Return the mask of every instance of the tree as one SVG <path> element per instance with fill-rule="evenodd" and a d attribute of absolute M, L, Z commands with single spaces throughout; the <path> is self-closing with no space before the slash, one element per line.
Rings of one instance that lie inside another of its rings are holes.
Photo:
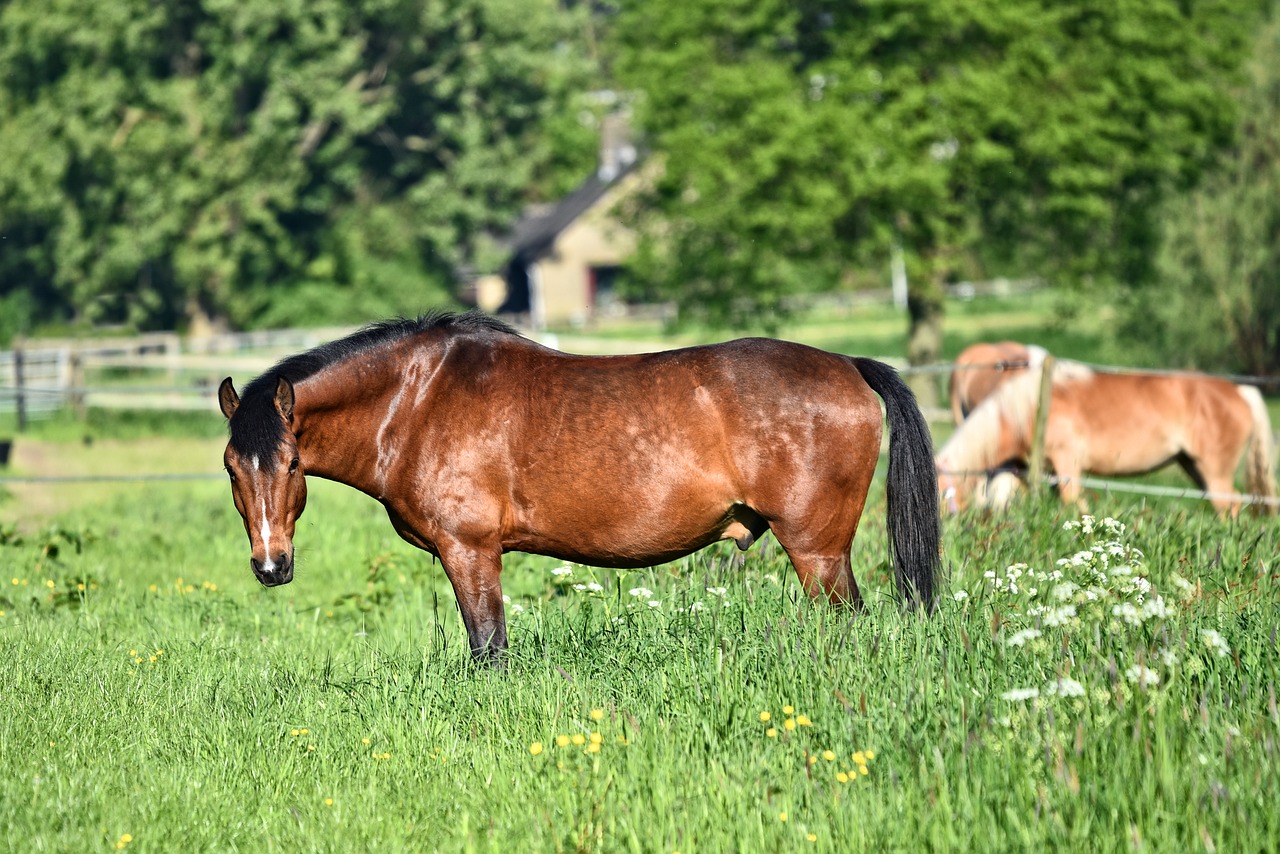
<path fill-rule="evenodd" d="M 968 263 L 1021 265 L 1047 275 L 1132 277 L 1146 275 L 1154 229 L 1153 206 L 1170 189 L 1188 185 L 1233 131 L 1234 109 L 1220 94 L 1237 67 L 1250 17 L 1235 4 L 1094 0 L 872 0 L 838 3 L 821 0 L 649 0 L 624 4 L 616 23 L 616 74 L 639 94 L 637 112 L 665 168 L 655 187 L 643 272 L 679 301 L 685 313 L 740 324 L 785 307 L 787 294 L 833 285 L 854 265 L 884 264 L 895 240 L 905 249 L 911 276 L 911 358 L 918 363 L 937 358 L 940 349 L 941 285 Z"/>
<path fill-rule="evenodd" d="M 164 326 L 190 315 L 225 316 L 242 325 L 262 316 L 287 317 L 304 296 L 367 314 L 420 309 L 426 292 L 441 300 L 456 271 L 482 250 L 477 236 L 508 223 L 538 184 L 555 183 L 550 171 L 589 164 L 594 151 L 589 139 L 571 138 L 568 151 L 552 151 L 545 128 L 569 106 L 590 67 L 574 42 L 580 16 L 563 12 L 553 0 L 203 0 L 12 0 L 0 13 L 0 192 L 0 300 L 22 289 L 36 294 L 31 311 Z"/>
<path fill-rule="evenodd" d="M 1280 375 L 1280 5 L 1273 5 L 1268 23 L 1259 29 L 1249 65 L 1247 84 L 1239 95 L 1241 117 L 1237 144 L 1228 150 L 1200 187 L 1188 196 L 1172 200 L 1163 211 L 1163 228 L 1155 281 L 1133 289 L 1127 332 L 1152 344 L 1152 355 L 1164 363 L 1193 368 L 1242 371 L 1259 375 Z"/>

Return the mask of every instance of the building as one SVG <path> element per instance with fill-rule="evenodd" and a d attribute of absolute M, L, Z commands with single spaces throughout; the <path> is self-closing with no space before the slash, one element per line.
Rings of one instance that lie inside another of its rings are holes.
<path fill-rule="evenodd" d="M 618 203 L 634 192 L 640 179 L 635 148 L 631 145 L 625 117 L 613 114 L 604 119 L 600 160 L 598 170 L 561 201 L 529 210 L 517 224 L 509 241 L 511 253 L 501 273 L 482 277 L 476 283 L 476 305 L 488 311 L 525 317 L 532 327 L 579 325 L 621 306 L 614 291 L 619 272 L 637 244 L 634 233 L 616 217 Z"/>

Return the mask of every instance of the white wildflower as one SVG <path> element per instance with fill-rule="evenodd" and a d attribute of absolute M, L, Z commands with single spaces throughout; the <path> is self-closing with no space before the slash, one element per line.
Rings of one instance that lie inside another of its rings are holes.
<path fill-rule="evenodd" d="M 727 594 L 727 588 L 722 586 L 718 587 L 707 587 L 706 592 L 711 595 L 722 598 Z"/>
<path fill-rule="evenodd" d="M 1063 677 L 1051 683 L 1046 687 L 1046 693 L 1052 695 L 1056 695 L 1060 697 L 1081 697 L 1086 695 L 1086 690 L 1082 683 L 1068 677 Z"/>
<path fill-rule="evenodd" d="M 1201 633 L 1202 640 L 1207 647 L 1211 650 L 1219 657 L 1229 657 L 1231 650 L 1219 632 L 1215 630 L 1203 630 Z"/>
<path fill-rule="evenodd" d="M 1038 688 L 1033 687 L 1027 688 L 1018 688 L 1007 691 L 1000 695 L 1003 699 L 1015 702 L 1022 702 L 1033 699 L 1038 697 L 1040 693 Z"/>
<path fill-rule="evenodd" d="M 953 599 L 958 602 L 962 601 L 968 598 L 968 594 L 966 590 L 961 589 L 954 592 Z"/>
<path fill-rule="evenodd" d="M 555 576 L 560 577 L 566 577 L 571 576 L 573 571 L 572 567 L 568 565 L 565 565 L 554 569 L 550 572 Z"/>
<path fill-rule="evenodd" d="M 661 604 L 660 600 L 649 600 L 646 604 L 652 608 L 660 608 Z"/>
<path fill-rule="evenodd" d="M 690 613 L 694 613 L 699 612 L 705 610 L 705 604 L 701 601 L 695 601 L 690 605 L 689 610 Z"/>
<path fill-rule="evenodd" d="M 1158 685 L 1160 680 L 1159 674 L 1144 665 L 1139 664 L 1129 667 L 1126 671 L 1126 677 L 1144 690 Z"/>
<path fill-rule="evenodd" d="M 1045 625 L 1052 627 L 1056 627 L 1064 625 L 1077 616 L 1077 611 L 1075 606 L 1071 604 L 1067 604 L 1050 610 L 1044 613 L 1043 621 Z"/>
<path fill-rule="evenodd" d="M 636 598 L 645 599 L 650 599 L 653 595 L 652 591 L 643 587 L 629 589 L 629 595 Z"/>
<path fill-rule="evenodd" d="M 1005 640 L 1007 646 L 1021 647 L 1028 641 L 1041 637 L 1040 629 L 1029 628 L 1018 631 Z"/>

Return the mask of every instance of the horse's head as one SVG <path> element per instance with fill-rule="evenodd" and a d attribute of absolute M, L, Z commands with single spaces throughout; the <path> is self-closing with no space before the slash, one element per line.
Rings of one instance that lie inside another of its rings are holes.
<path fill-rule="evenodd" d="M 251 546 L 251 568 L 260 582 L 269 587 L 287 583 L 292 579 L 294 568 L 293 536 L 296 522 L 304 510 L 306 501 L 306 485 L 293 429 L 294 391 L 291 383 L 283 377 L 278 378 L 273 395 L 247 395 L 243 405 L 228 376 L 219 388 L 219 406 L 229 422 L 230 438 L 224 454 L 224 464 L 230 479 L 234 503 L 242 518 Z"/>

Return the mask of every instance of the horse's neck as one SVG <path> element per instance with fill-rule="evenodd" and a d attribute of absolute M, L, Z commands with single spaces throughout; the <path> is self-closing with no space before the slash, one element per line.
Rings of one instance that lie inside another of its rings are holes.
<path fill-rule="evenodd" d="M 307 474 L 342 483 L 379 498 L 380 490 L 377 469 L 380 457 L 379 444 L 382 435 L 379 428 L 394 411 L 396 393 L 404 389 L 396 371 L 363 372 L 357 379 L 354 366 L 336 366 L 297 384 L 294 429 L 297 439 L 302 467 Z"/>

